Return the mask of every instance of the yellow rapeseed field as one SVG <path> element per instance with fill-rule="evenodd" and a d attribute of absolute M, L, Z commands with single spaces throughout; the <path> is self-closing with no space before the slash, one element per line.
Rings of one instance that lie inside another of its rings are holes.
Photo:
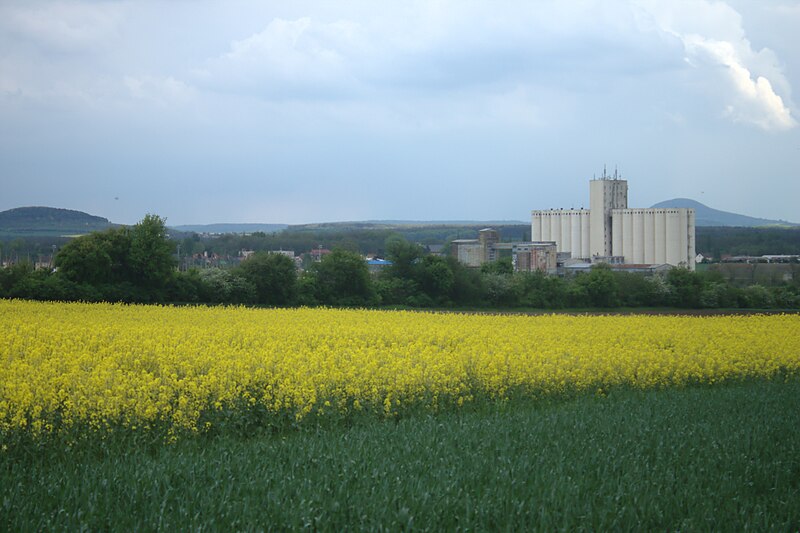
<path fill-rule="evenodd" d="M 0 433 L 27 432 L 33 435 L 86 427 L 95 429 L 169 427 L 171 432 L 203 431 L 216 414 L 251 409 L 297 420 L 310 416 L 342 415 L 371 410 L 390 417 L 405 408 L 437 409 L 486 397 L 501 400 L 515 394 L 543 395 L 576 390 L 602 390 L 621 385 L 646 388 L 742 378 L 797 375 L 800 363 L 800 315 L 747 316 L 502 316 L 383 311 L 314 309 L 263 310 L 242 308 L 133 306 L 110 304 L 47 303 L 0 300 Z"/>

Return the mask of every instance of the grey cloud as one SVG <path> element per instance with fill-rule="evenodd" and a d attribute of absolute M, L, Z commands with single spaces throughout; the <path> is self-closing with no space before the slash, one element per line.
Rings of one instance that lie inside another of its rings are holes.
<path fill-rule="evenodd" d="M 94 47 L 99 43 L 106 41 L 115 34 L 123 15 L 122 5 L 114 2 L 92 3 L 70 2 L 42 3 L 16 2 L 0 7 L 0 27 L 18 38 L 46 51 L 59 53 L 80 51 Z"/>
<path fill-rule="evenodd" d="M 556 1 L 515 12 L 493 12 L 483 4 L 469 4 L 472 9 L 449 3 L 449 10 L 428 8 L 398 20 L 390 27 L 383 21 L 349 21 L 323 22 L 307 17 L 290 20 L 275 18 L 260 32 L 232 43 L 230 49 L 193 70 L 191 81 L 203 87 L 230 92 L 241 91 L 267 98 L 317 98 L 368 97 L 399 91 L 424 93 L 493 87 L 499 83 L 502 91 L 518 84 L 551 85 L 565 82 L 580 90 L 588 76 L 631 75 L 684 68 L 678 42 L 673 35 L 642 26 L 635 13 L 628 8 L 608 8 L 608 4 L 597 4 L 593 10 L 571 12 Z"/>
<path fill-rule="evenodd" d="M 525 218 L 529 209 L 585 204 L 585 181 L 605 163 L 619 163 L 640 196 L 655 201 L 717 190 L 776 209 L 775 218 L 792 218 L 799 128 L 779 129 L 782 108 L 797 116 L 790 89 L 797 84 L 798 47 L 791 24 L 773 28 L 777 16 L 762 9 L 758 20 L 719 1 L 481 1 L 349 2 L 343 6 L 309 0 L 303 2 L 165 3 L 138 2 L 2 3 L 0 16 L 0 176 L 15 183 L 3 189 L 1 208 L 25 204 L 45 182 L 77 208 L 88 198 L 121 197 L 132 223 L 148 208 L 176 221 L 194 222 L 210 216 L 265 221 L 273 212 L 293 222 L 355 217 L 408 216 L 408 209 L 422 209 L 424 218 Z M 728 183 L 760 172 L 758 195 L 742 195 Z M 10 10 L 44 14 L 29 24 L 3 15 Z M 482 181 L 498 184 L 497 204 L 485 203 Z M 47 37 L 63 6 L 69 7 L 64 31 Z M 82 17 L 99 21 L 97 32 L 85 27 Z M 729 47 L 729 55 L 714 52 L 720 42 Z M 770 170 L 756 169 L 768 154 Z M 752 7 L 757 0 L 735 0 Z"/>
<path fill-rule="evenodd" d="M 217 57 L 211 58 L 205 64 L 193 70 L 191 76 L 196 84 L 213 89 L 262 95 L 267 98 L 273 98 L 333 95 L 351 90 L 354 82 L 351 72 L 353 62 L 359 52 L 355 51 L 354 35 L 358 30 L 357 25 L 349 22 L 319 23 L 305 17 L 295 20 L 273 19 L 262 31 L 232 43 L 230 49 Z"/>

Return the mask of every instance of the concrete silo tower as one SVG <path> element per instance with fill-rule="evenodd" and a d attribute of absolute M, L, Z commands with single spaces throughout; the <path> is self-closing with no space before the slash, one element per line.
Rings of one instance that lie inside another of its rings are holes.
<path fill-rule="evenodd" d="M 592 257 L 596 256 L 607 257 L 612 256 L 612 210 L 619 209 L 627 209 L 628 199 L 628 186 L 626 180 L 620 179 L 616 171 L 613 176 L 607 175 L 604 167 L 603 177 L 590 181 L 590 220 L 589 224 L 590 230 L 590 253 Z"/>

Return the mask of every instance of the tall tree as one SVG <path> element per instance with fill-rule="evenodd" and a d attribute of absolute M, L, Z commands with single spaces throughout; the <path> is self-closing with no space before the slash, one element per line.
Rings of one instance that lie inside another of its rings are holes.
<path fill-rule="evenodd" d="M 701 300 L 700 300 L 704 287 L 704 279 L 697 273 L 684 268 L 673 268 L 667 273 L 666 280 L 671 287 L 669 303 L 676 307 L 695 308 L 700 307 Z"/>
<path fill-rule="evenodd" d="M 400 278 L 411 279 L 415 276 L 414 267 L 423 255 L 423 251 L 421 247 L 415 244 L 408 242 L 402 235 L 393 235 L 385 240 L 385 246 L 387 257 L 392 263 L 391 267 L 387 270 L 392 277 Z"/>
<path fill-rule="evenodd" d="M 245 260 L 236 268 L 235 273 L 252 283 L 256 289 L 256 295 L 258 303 L 270 305 L 288 305 L 294 302 L 297 289 L 297 275 L 294 261 L 285 255 L 277 253 L 263 252 L 257 252 Z"/>
<path fill-rule="evenodd" d="M 140 222 L 134 225 L 130 232 L 131 236 L 130 249 L 128 258 L 132 277 L 131 281 L 135 284 L 151 288 L 159 288 L 165 286 L 174 274 L 176 265 L 173 255 L 174 247 L 173 243 L 169 240 L 165 220 L 157 215 L 147 214 Z"/>
<path fill-rule="evenodd" d="M 590 304 L 596 307 L 614 307 L 619 305 L 618 286 L 617 280 L 609 265 L 602 263 L 592 266 L 590 273 L 581 275 L 576 279 L 576 285 L 584 288 L 588 297 Z"/>
<path fill-rule="evenodd" d="M 173 246 L 169 240 L 163 218 L 153 215 L 147 215 L 143 220 L 130 228 L 113 228 L 105 231 L 92 233 L 75 239 L 62 247 L 54 259 L 59 273 L 71 281 L 96 285 L 123 285 L 146 289 L 163 289 L 174 276 L 175 262 L 172 256 Z M 152 295 L 144 300 L 153 300 Z"/>
<path fill-rule="evenodd" d="M 113 228 L 102 232 L 96 232 L 76 238 L 65 245 L 59 250 L 55 258 L 54 263 L 60 274 L 72 281 L 94 285 L 124 281 L 129 281 L 129 271 L 128 256 L 130 248 L 130 231 L 126 228 Z"/>
<path fill-rule="evenodd" d="M 310 269 L 310 273 L 316 279 L 314 283 L 318 301 L 323 304 L 348 306 L 371 305 L 376 304 L 377 298 L 366 263 L 362 257 L 356 253 L 337 248 L 323 258 L 320 262 L 314 263 Z"/>
<path fill-rule="evenodd" d="M 451 266 L 445 258 L 429 255 L 423 258 L 418 265 L 418 281 L 422 290 L 435 302 L 441 304 L 445 304 L 450 303 L 453 289 L 455 282 L 455 277 Z"/>

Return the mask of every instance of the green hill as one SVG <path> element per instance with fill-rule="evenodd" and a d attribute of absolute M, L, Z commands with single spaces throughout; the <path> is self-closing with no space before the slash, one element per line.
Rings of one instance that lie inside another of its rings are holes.
<path fill-rule="evenodd" d="M 257 232 L 272 233 L 282 231 L 289 226 L 285 224 L 270 224 L 248 223 L 221 223 L 217 224 L 200 224 L 171 226 L 171 228 L 180 232 L 190 232 L 212 234 L 245 233 L 253 233 Z"/>
<path fill-rule="evenodd" d="M 652 208 L 691 208 L 695 209 L 695 214 L 696 226 L 735 227 L 791 226 L 796 226 L 797 224 L 785 221 L 757 218 L 739 214 L 723 211 L 711 208 L 697 201 L 684 198 L 677 198 L 654 204 Z"/>
<path fill-rule="evenodd" d="M 0 212 L 0 236 L 18 236 L 22 237 L 84 234 L 92 231 L 103 230 L 113 226 L 108 219 L 73 210 L 47 207 L 21 207 Z"/>

